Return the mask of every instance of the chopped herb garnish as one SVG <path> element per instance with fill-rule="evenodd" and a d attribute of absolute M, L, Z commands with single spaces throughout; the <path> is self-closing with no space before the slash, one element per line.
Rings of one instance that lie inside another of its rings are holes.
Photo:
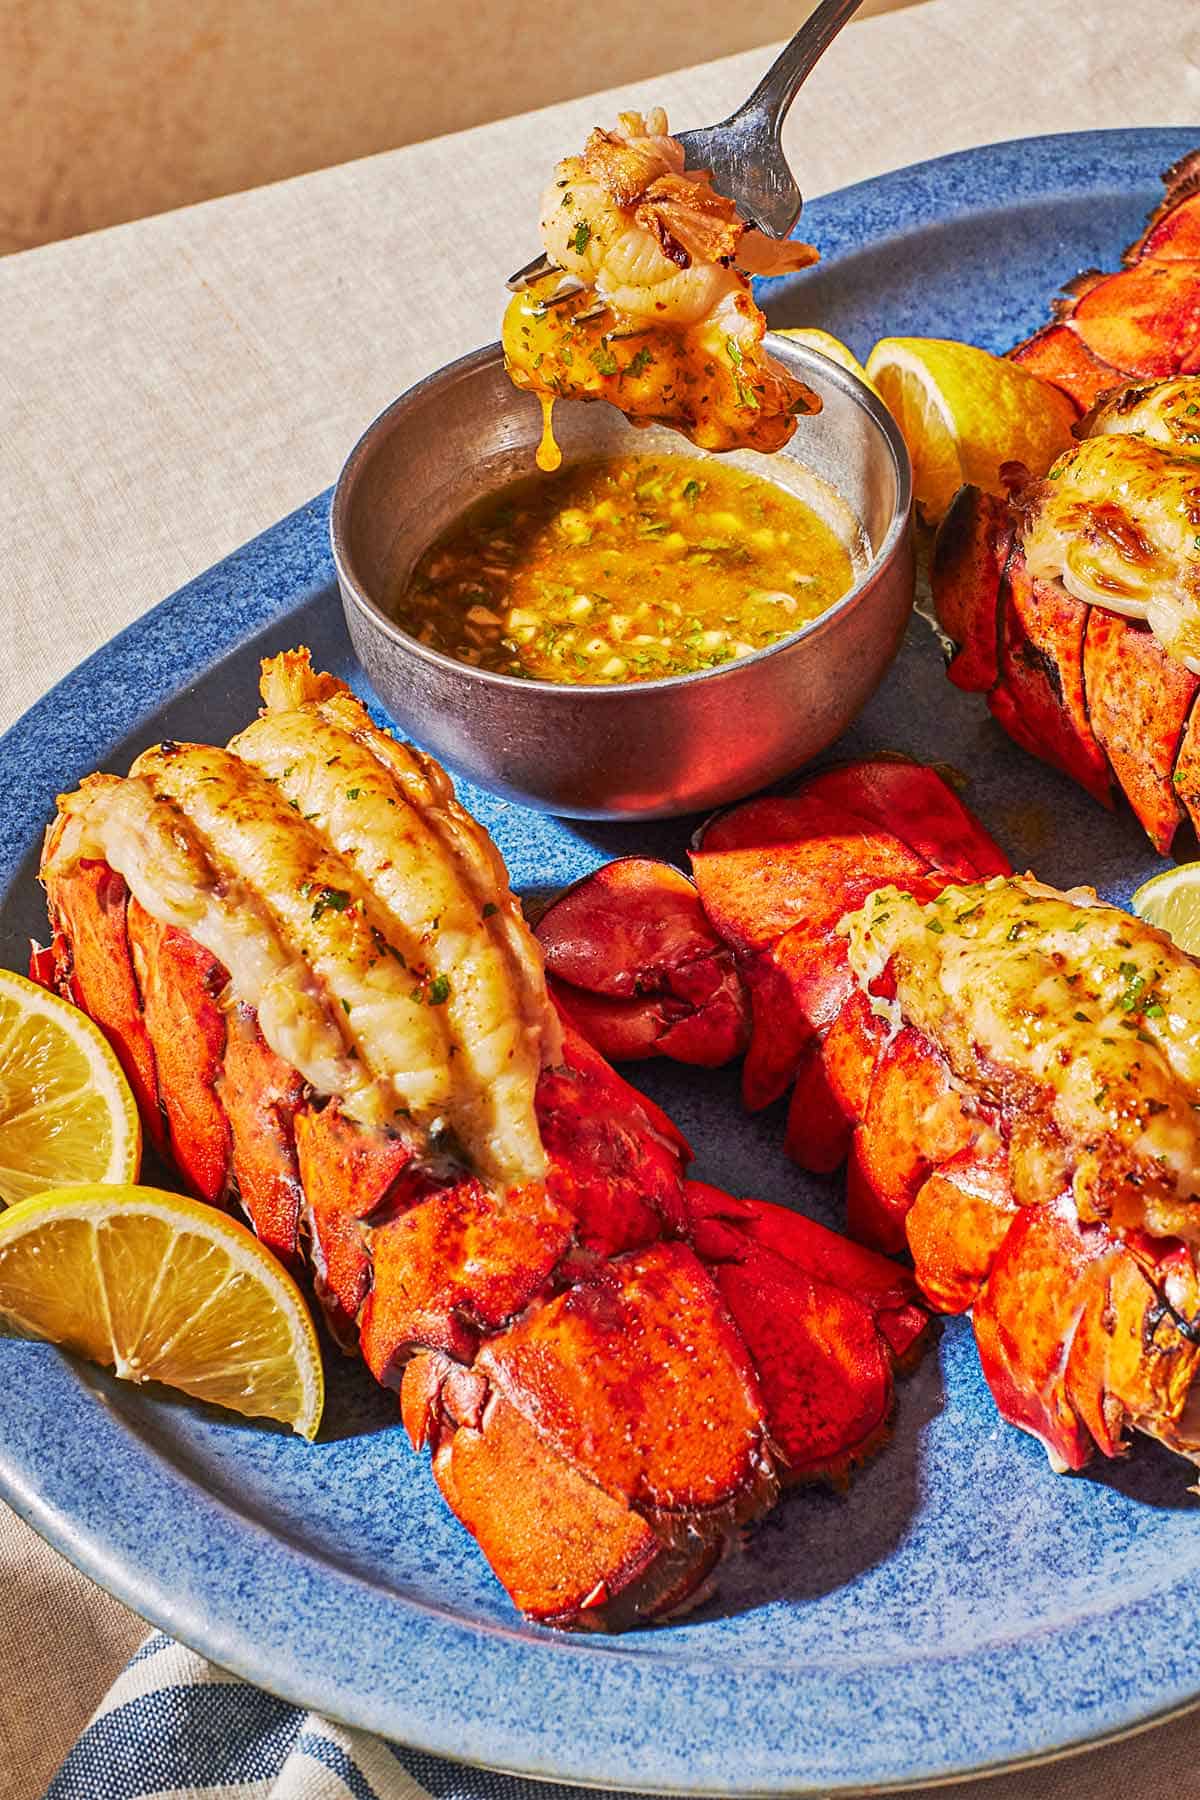
<path fill-rule="evenodd" d="M 355 786 L 346 790 L 346 798 L 352 801 L 356 801 L 361 797 L 364 790 L 360 787 Z"/>
<path fill-rule="evenodd" d="M 491 902 L 487 902 L 482 909 L 482 917 L 486 919 L 496 914 L 499 909 L 495 903 Z"/>
<path fill-rule="evenodd" d="M 941 919 L 934 918 L 926 921 L 926 930 L 934 934 L 943 934 L 945 929 Z"/>
<path fill-rule="evenodd" d="M 590 360 L 600 374 L 608 376 L 617 373 L 619 365 L 615 356 L 607 344 L 600 344 L 591 353 Z"/>
<path fill-rule="evenodd" d="M 591 237 L 591 226 L 585 219 L 577 223 L 572 242 L 574 250 L 577 255 L 582 255 Z"/>
<path fill-rule="evenodd" d="M 352 902 L 349 892 L 325 886 L 321 891 L 314 903 L 311 914 L 312 921 L 318 921 L 326 911 L 344 912 Z"/>

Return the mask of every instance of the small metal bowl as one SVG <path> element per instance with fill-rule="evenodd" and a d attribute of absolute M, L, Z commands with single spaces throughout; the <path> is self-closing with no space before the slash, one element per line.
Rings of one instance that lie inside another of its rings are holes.
<path fill-rule="evenodd" d="M 472 502 L 532 469 L 542 421 L 536 399 L 510 385 L 496 344 L 445 367 L 401 396 L 367 430 L 343 467 L 334 495 L 330 535 L 352 645 L 398 726 L 460 773 L 516 802 L 570 816 L 603 819 L 676 815 L 728 802 L 797 769 L 830 744 L 853 720 L 880 682 L 900 643 L 914 590 L 910 463 L 890 414 L 854 376 L 785 337 L 770 336 L 771 354 L 821 395 L 823 412 L 801 419 L 790 445 L 772 457 L 739 451 L 733 460 L 814 502 L 813 475 L 833 514 L 851 515 L 863 553 L 859 577 L 846 595 L 818 618 L 765 650 L 703 672 L 651 682 L 577 685 L 528 680 L 475 668 L 423 646 L 388 617 L 385 601 L 400 592 L 424 548 Z M 598 454 L 674 451 L 698 454 L 675 433 L 634 428 L 609 404 L 560 403 L 554 417 L 565 464 Z"/>

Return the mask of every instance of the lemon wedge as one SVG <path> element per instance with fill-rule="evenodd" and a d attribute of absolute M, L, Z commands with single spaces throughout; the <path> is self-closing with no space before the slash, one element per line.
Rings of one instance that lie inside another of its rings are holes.
<path fill-rule="evenodd" d="M 20 1201 L 0 1216 L 0 1316 L 19 1333 L 47 1340 L 113 1369 L 123 1380 L 158 1380 L 201 1400 L 250 1416 L 272 1418 L 311 1440 L 320 1423 L 324 1394 L 320 1348 L 309 1312 L 294 1281 L 247 1228 L 209 1205 L 150 1187 L 89 1185 L 52 1191 Z"/>
<path fill-rule="evenodd" d="M 90 1181 L 124 1183 L 136 1180 L 140 1164 L 141 1134 L 136 1104 L 115 1054 L 97 1026 L 76 1007 L 21 976 L 0 969 L 0 1201 L 11 1203 L 49 1187 Z"/>
<path fill-rule="evenodd" d="M 998 470 L 1005 461 L 1022 461 L 1035 476 L 1043 475 L 1058 454 L 1073 443 L 1074 406 L 1063 393 L 1024 367 L 966 343 L 934 338 L 884 338 L 877 343 L 867 361 L 867 374 L 899 425 L 913 460 L 915 495 L 924 516 L 933 524 L 943 517 L 959 487 L 970 482 L 993 493 L 1003 493 Z"/>
<path fill-rule="evenodd" d="M 848 346 L 831 333 L 816 327 L 779 328 L 779 335 L 789 338 L 821 354 L 853 374 L 879 397 L 879 392 L 866 370 Z"/>
<path fill-rule="evenodd" d="M 1142 884 L 1134 893 L 1131 903 L 1132 911 L 1148 923 L 1166 931 L 1180 949 L 1191 955 L 1200 955 L 1200 862 L 1192 862 L 1163 871 Z"/>

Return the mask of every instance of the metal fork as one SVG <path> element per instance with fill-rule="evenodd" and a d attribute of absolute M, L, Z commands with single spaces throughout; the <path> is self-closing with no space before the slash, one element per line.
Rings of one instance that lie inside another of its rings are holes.
<path fill-rule="evenodd" d="M 821 0 L 740 108 L 720 124 L 679 134 L 687 168 L 712 170 L 714 188 L 733 200 L 742 216 L 770 237 L 783 238 L 790 234 L 801 215 L 802 195 L 783 154 L 781 127 L 796 94 L 829 44 L 862 4 L 862 0 Z M 510 276 L 507 287 L 518 292 L 556 268 L 544 254 Z M 561 301 L 580 291 L 583 284 L 566 280 L 553 299 Z"/>

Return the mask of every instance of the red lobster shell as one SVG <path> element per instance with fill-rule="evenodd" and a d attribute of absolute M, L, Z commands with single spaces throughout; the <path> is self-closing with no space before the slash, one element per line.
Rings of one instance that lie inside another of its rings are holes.
<path fill-rule="evenodd" d="M 1013 359 L 1058 386 L 1085 413 L 1103 391 L 1137 378 L 1155 379 L 1200 368 L 1200 151 L 1192 151 L 1164 174 L 1165 196 L 1139 238 L 1125 252 L 1119 272 L 1089 271 L 1077 277 L 1054 307 L 1055 321 L 1010 352 Z"/>

